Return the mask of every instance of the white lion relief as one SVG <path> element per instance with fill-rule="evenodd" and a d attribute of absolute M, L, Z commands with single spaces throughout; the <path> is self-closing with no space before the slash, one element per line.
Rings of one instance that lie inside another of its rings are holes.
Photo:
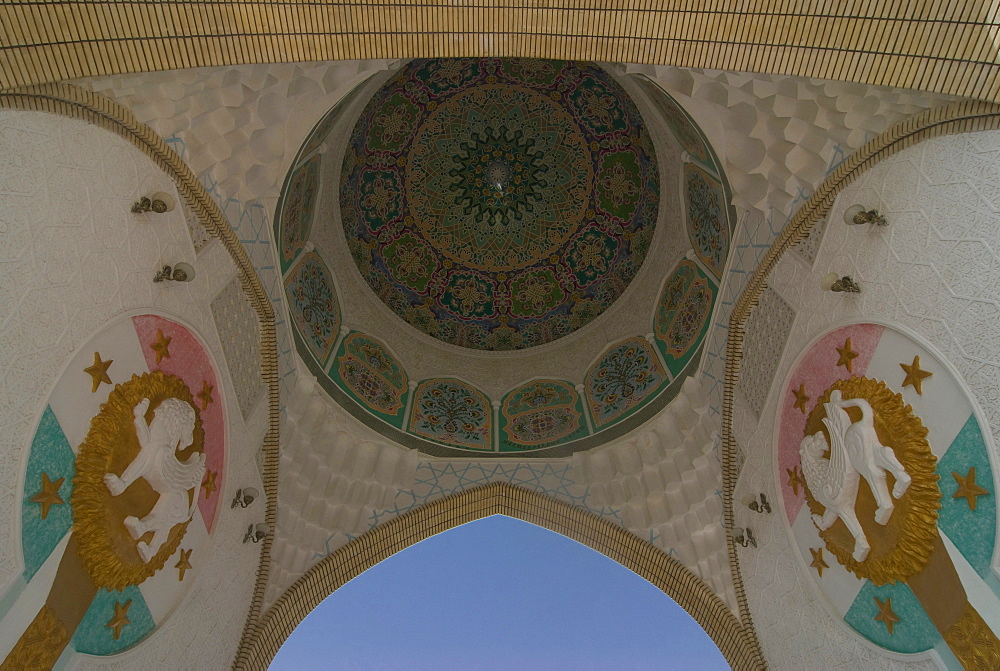
<path fill-rule="evenodd" d="M 190 520 L 194 512 L 197 496 L 189 505 L 187 492 L 201 483 L 205 469 L 205 454 L 195 453 L 182 463 L 177 457 L 175 451 L 184 449 L 192 444 L 195 424 L 195 413 L 191 405 L 177 398 L 167 398 L 155 409 L 153 420 L 147 425 L 144 417 L 151 401 L 147 398 L 139 402 L 133 410 L 135 427 L 141 450 L 120 476 L 108 472 L 103 478 L 113 497 L 121 494 L 136 480 L 141 477 L 159 494 L 159 498 L 148 515 L 140 519 L 134 516 L 125 517 L 124 523 L 134 541 L 149 531 L 153 531 L 151 542 L 139 541 L 136 549 L 144 562 L 149 562 L 167 539 L 172 526 Z"/>
<path fill-rule="evenodd" d="M 874 412 L 872 406 L 864 399 L 843 400 L 841 390 L 833 390 L 830 395 L 830 401 L 824 404 L 827 417 L 822 420 L 829 432 L 831 444 L 827 443 L 821 431 L 805 437 L 800 445 L 803 474 L 810 492 L 827 509 L 822 516 L 813 515 L 812 519 L 820 530 L 827 530 L 838 518 L 842 519 L 856 541 L 852 557 L 859 562 L 866 560 L 870 549 L 870 545 L 857 518 L 855 508 L 860 476 L 864 477 L 869 485 L 878 505 L 874 518 L 879 525 L 887 524 L 894 510 L 893 498 L 898 499 L 904 494 L 911 482 L 911 478 L 892 450 L 879 441 L 874 425 Z M 846 409 L 854 406 L 861 410 L 861 420 L 852 423 Z M 886 472 L 891 472 L 896 479 L 891 498 L 886 482 Z M 830 452 L 829 460 L 822 458 L 828 448 Z"/>

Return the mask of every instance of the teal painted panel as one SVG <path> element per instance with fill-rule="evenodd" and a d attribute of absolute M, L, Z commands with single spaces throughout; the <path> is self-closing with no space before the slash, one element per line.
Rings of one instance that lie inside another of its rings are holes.
<path fill-rule="evenodd" d="M 25 565 L 24 574 L 26 582 L 30 580 L 70 529 L 73 521 L 71 508 L 69 504 L 75 470 L 75 456 L 51 408 L 47 405 L 33 439 L 27 467 L 22 506 L 22 545 Z M 57 493 L 64 503 L 50 505 L 45 520 L 41 517 L 43 506 L 30 500 L 41 490 L 43 471 L 53 483 L 63 479 Z"/>
<path fill-rule="evenodd" d="M 903 583 L 889 584 L 878 587 L 867 580 L 844 618 L 851 627 L 876 644 L 893 651 L 903 653 L 916 653 L 931 649 L 940 641 L 941 637 L 923 607 L 908 586 Z M 894 624 L 893 634 L 889 633 L 886 624 L 873 618 L 880 613 L 875 597 L 884 602 L 891 597 L 891 609 L 901 620 Z"/>
<path fill-rule="evenodd" d="M 507 394 L 502 401 L 499 416 L 499 452 L 523 452 L 546 448 L 579 439 L 588 434 L 582 401 L 571 383 L 559 380 L 543 379 L 532 381 L 516 388 Z"/>
<path fill-rule="evenodd" d="M 405 410 L 408 393 L 408 376 L 401 362 L 393 355 L 382 341 L 360 332 L 353 332 L 345 338 L 338 349 L 335 360 L 329 372 L 330 379 L 363 408 L 396 428 L 404 428 Z"/>
<path fill-rule="evenodd" d="M 154 629 L 155 624 L 141 593 L 137 586 L 129 586 L 120 592 L 103 589 L 98 592 L 72 639 L 71 643 L 77 651 L 85 654 L 98 655 L 109 655 L 125 650 L 138 642 Z M 119 640 L 115 640 L 113 629 L 106 626 L 114 617 L 116 603 L 123 605 L 131 599 L 126 615 L 129 623 L 121 628 Z"/>
<path fill-rule="evenodd" d="M 990 567 L 996 536 L 996 506 L 993 477 L 985 441 L 975 415 L 972 413 L 938 464 L 936 471 L 940 478 L 939 485 L 942 495 L 942 506 L 939 512 L 939 526 L 981 577 L 991 575 Z M 952 473 L 958 473 L 963 479 L 967 476 L 971 467 L 975 467 L 977 484 L 991 493 L 976 498 L 976 509 L 972 510 L 964 497 L 953 498 L 959 486 Z"/>

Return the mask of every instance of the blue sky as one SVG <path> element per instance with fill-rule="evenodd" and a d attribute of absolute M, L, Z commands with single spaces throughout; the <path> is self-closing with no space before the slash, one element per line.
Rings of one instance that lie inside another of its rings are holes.
<path fill-rule="evenodd" d="M 493 670 L 618 669 L 729 669 L 719 651 L 697 623 L 660 590 L 612 560 L 563 536 L 511 518 L 494 516 L 441 533 L 383 561 L 333 594 L 302 622 L 278 653 L 270 668 L 278 670 L 321 669 Z"/>

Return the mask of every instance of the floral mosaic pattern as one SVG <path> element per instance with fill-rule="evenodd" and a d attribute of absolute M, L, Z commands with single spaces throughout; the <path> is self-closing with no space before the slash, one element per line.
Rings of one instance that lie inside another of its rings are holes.
<path fill-rule="evenodd" d="M 470 385 L 455 379 L 431 379 L 420 384 L 415 391 L 409 426 L 410 432 L 437 442 L 453 446 L 488 451 L 492 450 L 492 409 L 487 397 Z"/>
<path fill-rule="evenodd" d="M 730 236 L 727 222 L 726 205 L 722 185 L 715 177 L 691 163 L 684 166 L 684 190 L 689 238 L 699 258 L 717 277 L 721 277 L 728 254 Z"/>
<path fill-rule="evenodd" d="M 397 416 L 404 407 L 408 381 L 406 373 L 396 358 L 392 355 L 381 341 L 361 333 L 352 333 L 345 339 L 340 356 L 337 361 L 337 375 L 353 396 L 371 410 L 384 415 Z"/>
<path fill-rule="evenodd" d="M 680 369 L 700 342 L 709 316 L 714 304 L 715 288 L 694 262 L 684 260 L 680 262 L 665 282 L 654 319 L 654 333 L 668 361 L 668 366 L 675 361 L 679 363 L 677 370 L 671 369 L 675 373 Z"/>
<path fill-rule="evenodd" d="M 580 411 L 578 394 L 569 383 L 546 379 L 533 381 L 519 387 L 507 395 L 501 406 L 502 425 L 500 451 L 510 451 L 536 448 L 579 437 L 585 432 Z"/>
<path fill-rule="evenodd" d="M 304 255 L 285 281 L 285 290 L 292 319 L 299 333 L 318 362 L 322 364 L 329 356 L 339 334 L 341 319 L 340 309 L 331 273 L 322 259 L 315 251 Z"/>
<path fill-rule="evenodd" d="M 667 381 L 666 375 L 652 346 L 642 338 L 633 337 L 622 341 L 608 349 L 587 373 L 585 385 L 587 400 L 596 427 L 602 427 L 622 418 L 627 413 L 643 404 L 653 396 Z"/>
<path fill-rule="evenodd" d="M 443 341 L 473 349 L 500 350 L 532 347 L 560 338 L 587 323 L 614 302 L 636 274 L 646 254 L 657 216 L 659 181 L 652 142 L 635 105 L 613 78 L 593 64 L 523 59 L 434 59 L 413 61 L 377 92 L 355 126 L 341 172 L 340 203 L 345 233 L 359 271 L 383 302 L 410 324 Z"/>
<path fill-rule="evenodd" d="M 312 224 L 319 180 L 320 156 L 315 156 L 299 167 L 293 175 L 286 194 L 281 214 L 280 228 L 281 236 L 281 257 L 283 268 L 287 268 L 304 246 L 308 238 Z"/>

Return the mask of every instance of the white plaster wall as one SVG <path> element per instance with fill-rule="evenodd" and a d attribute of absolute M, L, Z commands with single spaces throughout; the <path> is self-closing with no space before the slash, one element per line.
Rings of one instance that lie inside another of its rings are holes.
<path fill-rule="evenodd" d="M 134 650 L 112 658 L 77 658 L 69 662 L 83 667 L 156 668 L 224 668 L 231 663 L 249 605 L 258 557 L 257 547 L 239 543 L 247 523 L 263 517 L 263 507 L 232 512 L 226 503 L 237 487 L 260 483 L 253 457 L 266 429 L 266 407 L 243 420 L 211 315 L 210 301 L 237 272 L 221 245 L 209 244 L 197 259 L 180 207 L 165 216 L 133 215 L 128 210 L 138 196 L 158 191 L 176 192 L 171 181 L 145 156 L 118 136 L 85 123 L 37 112 L 0 111 L 0 290 L 0 426 L 0 565 L 0 594 L 22 570 L 19 526 L 23 471 L 34 430 L 63 365 L 79 345 L 110 320 L 128 311 L 148 308 L 181 317 L 204 338 L 220 366 L 229 424 L 228 469 L 212 550 L 178 612 Z M 158 266 L 179 261 L 192 262 L 198 274 L 193 282 L 176 286 L 155 285 L 150 281 Z"/>
<path fill-rule="evenodd" d="M 929 140 L 883 161 L 842 192 L 834 206 L 813 268 L 797 253 L 784 255 L 768 284 L 793 307 L 797 315 L 758 425 L 752 412 L 737 399 L 732 427 L 747 460 L 733 499 L 739 502 L 745 494 L 765 491 L 772 500 L 778 500 L 773 471 L 773 437 L 778 399 L 794 359 L 814 337 L 840 321 L 874 319 L 903 325 L 932 343 L 963 376 L 989 421 L 995 450 L 1000 430 L 1000 258 L 1000 132 L 989 131 Z M 740 550 L 741 566 L 753 617 L 768 660 L 774 668 L 813 668 L 819 659 L 825 669 L 902 668 L 903 662 L 866 644 L 818 601 L 790 540 L 780 512 L 763 517 L 737 505 L 737 524 L 753 527 L 761 547 Z M 843 223 L 843 211 L 855 202 L 879 209 L 892 222 L 888 228 L 849 227 Z M 820 278 L 830 271 L 851 275 L 863 287 L 860 296 L 826 293 L 819 288 Z M 907 665 L 934 668 L 939 662 L 928 660 Z"/>

